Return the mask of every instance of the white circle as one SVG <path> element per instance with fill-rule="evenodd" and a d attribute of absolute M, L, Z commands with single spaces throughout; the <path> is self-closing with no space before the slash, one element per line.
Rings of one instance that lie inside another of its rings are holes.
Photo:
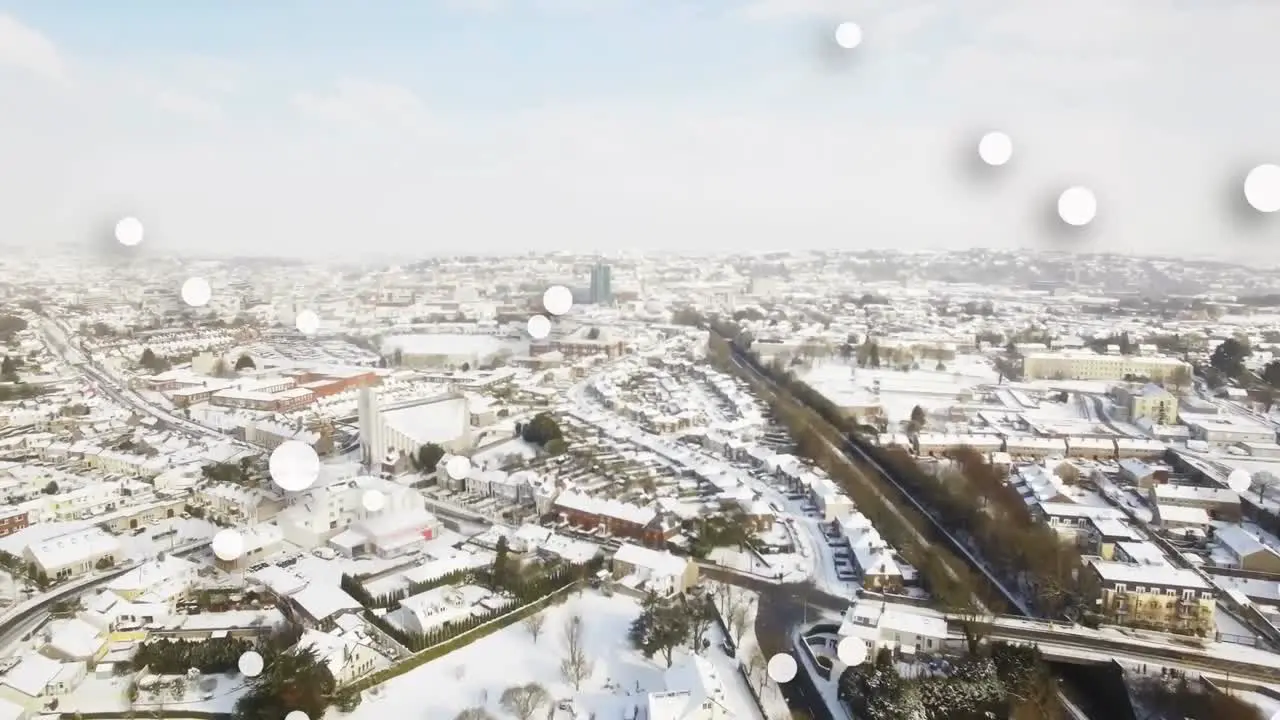
<path fill-rule="evenodd" d="M 573 302 L 572 293 L 570 289 L 562 285 L 553 285 L 546 290 L 543 295 L 543 306 L 547 313 L 558 316 L 568 313 L 572 306 Z"/>
<path fill-rule="evenodd" d="M 849 666 L 857 666 L 863 664 L 868 659 L 868 647 L 866 642 L 859 638 L 851 636 L 842 639 L 837 646 L 837 656 L 840 661 Z"/>
<path fill-rule="evenodd" d="M 777 653 L 769 659 L 767 666 L 767 672 L 769 677 L 777 683 L 786 683 L 791 681 L 796 676 L 798 669 L 796 661 L 789 653 Z"/>
<path fill-rule="evenodd" d="M 286 714 L 284 720 L 310 720 L 309 716 L 304 711 L 298 710 L 293 710 Z"/>
<path fill-rule="evenodd" d="M 256 677 L 261 673 L 264 667 L 264 658 L 256 651 L 250 650 L 243 653 L 238 659 L 238 668 L 241 674 L 247 677 Z"/>
<path fill-rule="evenodd" d="M 215 534 L 211 542 L 213 552 L 218 559 L 229 562 L 237 560 L 243 554 L 244 546 L 243 536 L 237 531 L 233 529 L 222 529 Z"/>
<path fill-rule="evenodd" d="M 1062 192 L 1058 200 L 1057 207 L 1060 218 L 1069 225 L 1080 227 L 1087 225 L 1095 219 L 1097 211 L 1097 200 L 1092 191 L 1082 186 L 1073 186 Z"/>
<path fill-rule="evenodd" d="M 983 135 L 978 146 L 978 153 L 983 162 L 991 166 L 1001 166 L 1007 163 L 1011 158 L 1013 150 L 1012 140 L 1007 134 L 997 131 L 992 131 Z"/>
<path fill-rule="evenodd" d="M 447 473 L 452 479 L 459 480 L 465 479 L 470 473 L 472 466 L 470 460 L 466 456 L 455 455 L 448 460 L 445 468 Z"/>
<path fill-rule="evenodd" d="M 1244 182 L 1244 192 L 1246 200 L 1255 210 L 1265 213 L 1280 211 L 1280 166 L 1272 164 L 1264 164 L 1253 168 L 1247 175 Z"/>
<path fill-rule="evenodd" d="M 1252 485 L 1252 475 L 1247 470 L 1241 469 L 1236 469 L 1230 473 L 1227 479 L 1227 485 L 1233 492 L 1242 493 L 1248 491 Z"/>
<path fill-rule="evenodd" d="M 144 227 L 140 220 L 134 217 L 125 217 L 117 222 L 114 231 L 115 237 L 120 244 L 127 246 L 136 246 L 142 242 L 144 235 Z"/>
<path fill-rule="evenodd" d="M 862 40 L 862 30 L 858 24 L 851 22 L 842 22 L 836 27 L 835 34 L 835 38 L 838 45 L 844 49 L 853 49 L 859 46 Z"/>
<path fill-rule="evenodd" d="M 303 441 L 291 440 L 282 443 L 273 450 L 269 458 L 268 467 L 271 478 L 282 489 L 293 492 L 305 490 L 315 482 L 320 472 L 320 461 L 315 449 Z"/>
<path fill-rule="evenodd" d="M 541 340 L 547 338 L 551 331 L 551 323 L 550 319 L 543 315 L 533 315 L 527 322 L 526 330 L 533 339 Z"/>
<path fill-rule="evenodd" d="M 188 305 L 194 307 L 201 307 L 207 304 L 211 298 L 211 289 L 210 285 L 204 278 L 198 277 L 193 277 L 186 280 L 183 284 L 181 290 L 181 295 L 184 302 Z"/>
<path fill-rule="evenodd" d="M 365 509 L 369 512 L 378 512 L 384 508 L 386 504 L 386 497 L 381 491 L 375 490 L 367 490 L 362 497 L 362 503 Z"/>
<path fill-rule="evenodd" d="M 318 316 L 314 311 L 308 310 L 303 310 L 297 314 L 295 321 L 295 326 L 299 332 L 310 335 L 316 333 L 319 328 L 320 320 Z"/>

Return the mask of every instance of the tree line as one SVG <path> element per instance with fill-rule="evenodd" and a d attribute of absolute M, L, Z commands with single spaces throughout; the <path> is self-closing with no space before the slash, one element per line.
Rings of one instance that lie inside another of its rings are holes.
<path fill-rule="evenodd" d="M 976 720 L 995 717 L 1017 720 L 1059 720 L 1066 717 L 1057 698 L 1057 685 L 1048 666 L 1034 647 L 997 642 L 983 648 L 982 652 L 965 657 L 947 676 L 910 678 L 901 676 L 889 649 L 881 649 L 871 662 L 846 668 L 838 680 L 838 697 L 859 717 L 869 720 Z"/>
<path fill-rule="evenodd" d="M 1080 552 L 1073 543 L 1063 541 L 1055 530 L 1037 520 L 1016 488 L 1008 482 L 1004 471 L 991 465 L 980 453 L 970 447 L 960 447 L 949 453 L 954 463 L 950 471 L 935 475 L 923 470 L 910 454 L 899 448 L 876 448 L 876 459 L 893 473 L 898 482 L 976 555 L 983 560 L 987 568 L 1007 585 L 1016 588 L 1038 614 L 1054 617 L 1078 605 L 1082 595 L 1079 580 L 1083 563 Z"/>
<path fill-rule="evenodd" d="M 778 384 L 838 431 L 845 434 L 891 473 L 902 487 L 986 563 L 988 569 L 1008 585 L 1017 588 L 1034 610 L 1052 617 L 1078 605 L 1082 593 L 1079 582 L 1082 559 L 1074 545 L 1062 541 L 1055 531 L 1034 519 L 1020 494 L 1007 482 L 1003 472 L 991 466 L 980 454 L 970 448 L 961 448 L 952 453 L 956 471 L 941 478 L 924 470 L 908 452 L 897 448 L 882 448 L 859 437 L 871 430 L 843 414 L 833 402 L 793 375 L 772 367 L 762 369 Z M 921 572 L 929 589 L 945 603 L 965 609 L 974 590 L 983 590 L 985 604 L 999 605 L 992 588 L 976 588 L 972 580 L 959 582 L 942 566 L 947 560 L 931 552 L 923 557 L 923 566 L 907 557 Z M 807 425 L 801 423 L 797 443 L 805 454 L 822 456 L 826 442 Z M 838 482 L 862 509 L 867 492 L 858 497 L 851 491 L 857 484 Z M 884 517 L 871 519 L 880 527 Z M 838 469 L 841 463 L 826 463 Z"/>
<path fill-rule="evenodd" d="M 772 394 L 766 386 L 758 386 L 768 399 L 773 417 L 786 428 L 796 446 L 796 452 L 822 468 L 881 534 L 919 573 L 924 587 L 952 610 L 974 613 L 984 607 L 992 611 L 998 610 L 998 599 L 982 584 L 974 580 L 967 565 L 950 551 L 934 526 L 908 505 L 892 503 L 881 490 L 888 490 L 871 479 L 879 476 L 877 471 L 841 453 L 838 446 L 854 428 L 875 432 L 874 427 L 860 425 L 855 418 L 845 418 L 831 402 L 789 373 L 775 374 L 762 370 L 787 392 Z M 722 327 L 711 337 L 710 356 L 713 363 L 729 374 L 739 372 L 729 360 L 735 346 L 741 349 L 744 342 L 723 340 L 727 329 Z"/>

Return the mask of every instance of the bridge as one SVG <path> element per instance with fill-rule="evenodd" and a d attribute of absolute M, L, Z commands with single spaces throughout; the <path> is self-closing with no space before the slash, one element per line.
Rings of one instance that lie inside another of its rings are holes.
<path fill-rule="evenodd" d="M 1115 627 L 1092 629 L 1081 626 L 1032 621 L 1020 618 L 999 617 L 990 621 L 989 639 L 1035 644 L 1046 658 L 1071 662 L 1104 662 L 1114 659 L 1217 675 L 1230 679 L 1245 680 L 1264 686 L 1280 687 L 1280 657 L 1265 650 L 1225 643 L 1201 641 L 1190 637 L 1125 634 Z M 953 638 L 963 640 L 962 621 L 948 617 L 949 629 Z"/>

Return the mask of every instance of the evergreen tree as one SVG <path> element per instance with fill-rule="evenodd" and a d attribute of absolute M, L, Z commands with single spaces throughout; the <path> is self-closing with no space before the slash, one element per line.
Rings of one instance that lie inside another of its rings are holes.
<path fill-rule="evenodd" d="M 669 598 L 660 598 L 651 591 L 643 600 L 640 614 L 632 624 L 629 631 L 629 638 L 633 646 L 648 658 L 652 658 L 656 654 L 661 653 L 668 667 L 672 665 L 674 650 L 679 647 L 690 635 L 689 618 L 682 603 Z"/>
<path fill-rule="evenodd" d="M 248 691 L 236 701 L 234 716 L 237 720 L 279 720 L 295 710 L 303 711 L 310 720 L 320 720 L 334 698 L 336 683 L 326 664 L 320 660 L 312 647 L 281 653 L 269 658 L 265 668 L 260 675 L 247 679 Z"/>

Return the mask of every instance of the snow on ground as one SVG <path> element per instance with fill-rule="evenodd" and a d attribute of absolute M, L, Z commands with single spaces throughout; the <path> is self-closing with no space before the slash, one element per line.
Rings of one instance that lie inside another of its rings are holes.
<path fill-rule="evenodd" d="M 720 547 L 712 550 L 707 556 L 708 560 L 726 568 L 758 576 L 764 579 L 787 583 L 794 582 L 803 582 L 810 578 L 811 562 L 800 553 L 772 554 L 765 555 L 763 560 L 755 554 L 749 551 L 739 552 L 736 548 Z"/>
<path fill-rule="evenodd" d="M 746 610 L 744 620 L 746 628 L 737 645 L 737 659 L 745 667 L 750 667 L 752 657 L 761 656 L 757 662 L 760 667 L 766 667 L 768 659 L 762 657 L 754 627 L 758 609 L 758 594 L 742 588 L 714 582 L 707 583 L 717 600 L 717 609 L 723 605 L 730 607 L 735 603 L 742 603 Z M 777 684 L 766 679 L 759 691 L 761 703 L 765 710 L 768 720 L 787 720 L 793 716 Z"/>
<path fill-rule="evenodd" d="M 545 622 L 541 636 L 534 642 L 524 623 L 517 623 L 392 680 L 367 693 L 364 701 L 349 717 L 355 720 L 382 720 L 386 718 L 451 718 L 467 707 L 483 706 L 499 717 L 507 717 L 499 702 L 503 690 L 516 684 L 538 682 L 549 691 L 555 704 L 572 699 L 579 714 L 601 718 L 621 718 L 632 706 L 646 707 L 648 693 L 663 691 L 664 664 L 660 655 L 649 661 L 631 647 L 627 639 L 629 626 L 640 612 L 639 601 L 631 597 L 584 592 L 544 611 Z M 725 688 L 730 717 L 745 720 L 761 717 L 745 683 L 731 659 L 718 647 L 723 640 L 717 629 L 708 635 L 712 646 L 703 655 L 716 666 Z M 577 693 L 563 678 L 559 667 L 564 655 L 562 633 L 566 621 L 576 613 L 585 625 L 585 654 L 595 662 L 594 672 Z M 687 651 L 678 651 L 676 663 Z"/>
<path fill-rule="evenodd" d="M 1215 606 L 1215 623 L 1216 631 L 1221 634 L 1222 641 L 1231 643 L 1252 645 L 1258 635 L 1248 626 L 1224 610 L 1221 604 Z"/>
<path fill-rule="evenodd" d="M 132 710 L 144 715 L 146 711 L 162 709 L 166 711 L 185 710 L 200 712 L 229 713 L 233 710 L 235 702 L 245 692 L 244 679 L 238 675 L 207 675 L 200 678 L 200 682 L 215 681 L 213 688 L 207 691 L 189 685 L 179 702 L 167 692 L 154 693 L 142 690 Z M 58 710 L 62 712 L 125 712 L 131 709 L 125 694 L 132 676 L 98 677 L 91 674 L 70 694 L 60 698 Z M 163 680 L 172 680 L 178 676 L 164 676 Z"/>
<path fill-rule="evenodd" d="M 816 518 L 803 517 L 796 519 L 795 524 L 798 528 L 803 528 L 803 534 L 811 538 L 811 547 L 816 559 L 813 577 L 814 583 L 819 589 L 831 594 L 852 598 L 860 587 L 859 582 L 841 580 L 836 572 L 833 546 L 827 541 L 820 528 L 820 521 Z"/>
<path fill-rule="evenodd" d="M 891 426 L 909 419 L 912 410 L 917 404 L 927 411 L 950 408 L 958 402 L 957 395 L 980 385 L 998 383 L 998 373 L 982 358 L 961 356 L 946 364 L 946 371 L 936 371 L 933 363 L 923 362 L 920 369 L 907 372 L 883 368 L 878 369 L 862 368 L 843 362 L 819 362 L 801 374 L 801 379 L 841 407 L 875 402 L 883 407 Z M 873 390 L 879 383 L 878 396 Z"/>
<path fill-rule="evenodd" d="M 1262 711 L 1262 717 L 1266 720 L 1280 720 L 1280 701 L 1257 692 L 1236 690 L 1231 693 Z"/>
<path fill-rule="evenodd" d="M 178 517 L 159 520 L 155 525 L 142 525 L 145 531 L 137 535 L 133 535 L 127 532 L 118 537 L 126 557 L 135 559 L 155 557 L 159 552 L 163 552 L 199 541 L 211 540 L 219 529 L 215 524 L 202 519 L 192 518 L 186 519 Z M 171 535 L 164 535 L 172 530 L 177 532 Z"/>

